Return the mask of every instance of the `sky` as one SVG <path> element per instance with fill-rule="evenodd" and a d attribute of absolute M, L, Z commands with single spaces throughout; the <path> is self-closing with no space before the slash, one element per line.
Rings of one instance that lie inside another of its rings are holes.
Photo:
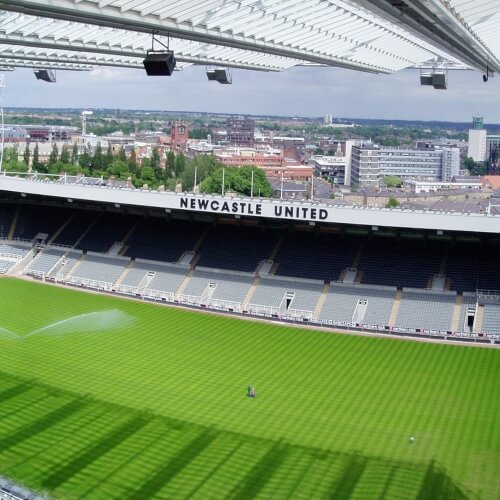
<path fill-rule="evenodd" d="M 500 75 L 484 84 L 481 73 L 474 71 L 448 71 L 448 91 L 419 86 L 419 70 L 405 70 L 389 75 L 376 75 L 337 68 L 297 67 L 278 73 L 270 73 L 237 69 L 231 70 L 233 85 L 223 85 L 207 80 L 204 67 L 192 67 L 177 72 L 171 77 L 147 77 L 142 69 L 98 68 L 90 72 L 57 71 L 57 83 L 51 84 L 36 80 L 31 69 L 20 69 L 5 73 L 6 87 L 2 93 L 3 106 L 8 107 L 107 108 L 213 112 L 242 114 L 296 116 L 323 116 L 392 119 L 460 121 L 469 122 L 474 115 L 483 116 L 485 123 L 500 123 Z"/>

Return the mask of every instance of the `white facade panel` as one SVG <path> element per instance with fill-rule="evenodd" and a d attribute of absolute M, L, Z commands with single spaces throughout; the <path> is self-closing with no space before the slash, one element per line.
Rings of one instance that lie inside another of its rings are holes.
<path fill-rule="evenodd" d="M 0 181 L 0 191 L 15 192 L 66 199 L 82 200 L 122 205 L 151 207 L 174 211 L 178 210 L 241 217 L 254 217 L 297 221 L 408 228 L 493 233 L 500 233 L 500 216 L 481 214 L 468 214 L 445 212 L 342 206 L 310 202 L 285 202 L 281 200 L 231 197 L 214 195 L 195 195 L 191 193 L 158 192 L 127 188 L 110 188 L 106 186 L 99 186 L 30 180 L 15 177 L 1 176 Z"/>
<path fill-rule="evenodd" d="M 467 156 L 473 159 L 474 161 L 479 162 L 485 161 L 486 157 L 486 145 L 487 131 L 483 129 L 479 130 L 474 129 L 470 129 L 469 132 L 468 151 Z"/>

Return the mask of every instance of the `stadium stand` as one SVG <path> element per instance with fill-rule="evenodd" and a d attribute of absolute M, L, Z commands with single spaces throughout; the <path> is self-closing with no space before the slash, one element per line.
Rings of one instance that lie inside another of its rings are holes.
<path fill-rule="evenodd" d="M 82 256 L 82 251 L 72 250 L 66 253 L 62 260 L 62 266 L 55 274 L 55 276 L 53 276 L 53 273 L 48 273 L 50 277 L 54 277 L 58 281 L 62 281 L 69 275 L 76 264 Z"/>
<path fill-rule="evenodd" d="M 277 237 L 276 233 L 270 232 L 250 227 L 215 226 L 210 229 L 197 252 L 200 256 L 199 265 L 201 266 L 222 269 L 228 269 L 246 272 L 253 272 L 260 261 L 268 258 L 277 242 Z"/>
<path fill-rule="evenodd" d="M 149 282 L 145 287 L 143 294 L 153 298 L 168 297 L 173 299 L 179 288 L 186 276 L 188 269 L 171 264 L 171 265 L 166 264 L 162 266 L 156 266 L 148 272 L 153 273 Z"/>
<path fill-rule="evenodd" d="M 197 303 L 204 304 L 219 304 L 222 306 L 230 302 L 232 307 L 239 307 L 252 283 L 254 278 L 251 274 L 219 272 L 212 271 L 205 268 L 198 268 L 194 273 L 184 291 L 184 295 L 198 297 Z M 210 287 L 211 283 L 215 286 Z"/>
<path fill-rule="evenodd" d="M 10 227 L 14 218 L 15 210 L 16 210 L 14 206 L 5 204 L 0 206 L 0 238 L 7 238 L 9 234 Z"/>
<path fill-rule="evenodd" d="M 76 211 L 69 224 L 65 226 L 52 242 L 54 244 L 73 247 L 99 215 L 95 212 L 91 211 Z"/>
<path fill-rule="evenodd" d="M 475 294 L 469 293 L 464 293 L 462 299 L 462 303 L 458 325 L 457 327 L 457 331 L 469 333 L 472 333 L 472 324 L 469 329 L 467 325 L 467 314 L 468 310 L 474 310 L 474 313 L 476 308 L 477 298 Z"/>
<path fill-rule="evenodd" d="M 269 276 L 261 279 L 251 299 L 251 303 L 246 306 L 248 310 L 259 313 L 269 312 L 276 314 L 287 316 L 306 316 L 311 317 L 318 301 L 323 288 L 323 282 L 301 279 Z"/>
<path fill-rule="evenodd" d="M 294 232 L 286 236 L 281 245 L 274 260 L 278 265 L 276 274 L 283 276 L 295 276 L 301 278 L 317 279 L 337 282 L 343 269 L 351 267 L 360 244 L 360 239 L 330 234 L 323 234 L 299 232 Z"/>
<path fill-rule="evenodd" d="M 481 330 L 485 333 L 499 335 L 500 333 L 500 303 L 485 303 L 484 305 L 483 322 Z"/>
<path fill-rule="evenodd" d="M 30 206 L 24 206 L 21 208 L 14 232 L 14 239 L 28 240 L 32 240 L 40 233 L 47 234 L 50 239 L 62 225 L 69 215 L 69 210 L 54 207 L 41 205 L 36 207 Z"/>
<path fill-rule="evenodd" d="M 110 256 L 87 253 L 84 260 L 80 262 L 79 266 L 71 274 L 69 281 L 76 284 L 82 283 L 91 286 L 97 283 L 106 283 L 110 285 L 109 289 L 113 283 L 115 283 L 128 264 L 128 258 L 118 257 L 110 257 Z"/>
<path fill-rule="evenodd" d="M 432 291 L 424 292 L 404 290 L 397 319 L 395 326 L 402 328 L 421 328 L 444 331 L 450 330 L 454 307 L 456 299 L 456 294 L 452 292 L 436 292 Z"/>
<path fill-rule="evenodd" d="M 22 260 L 42 247 L 38 244 L 0 239 L 0 274 L 20 272 L 73 285 L 85 286 L 139 296 L 151 300 L 163 300 L 302 321 L 380 329 L 393 326 L 397 331 L 423 329 L 443 332 L 452 330 L 465 335 L 484 333 L 500 336 L 499 306 L 489 302 L 478 308 L 476 290 L 480 284 L 487 290 L 500 290 L 500 265 L 497 258 L 499 246 L 494 238 L 487 239 L 478 249 L 477 242 L 456 239 L 440 240 L 417 240 L 374 237 L 370 240 L 363 234 L 342 234 L 304 230 L 287 231 L 284 227 L 265 229 L 232 224 L 217 224 L 197 222 L 65 208 L 50 223 L 44 219 L 53 213 L 54 207 L 22 205 L 15 225 L 17 206 L 8 204 L 0 208 L 0 232 L 8 237 L 16 227 L 15 237 L 28 238 L 42 232 L 55 235 L 54 244 L 96 250 L 86 251 L 47 245 L 27 264 Z M 445 290 L 425 290 L 438 273 Z M 349 273 L 349 279 L 362 282 L 341 282 Z M 265 259 L 268 266 L 257 267 Z M 113 248 L 116 255 L 105 254 Z"/>
<path fill-rule="evenodd" d="M 136 228 L 127 240 L 124 255 L 133 258 L 139 258 L 157 261 L 172 262 L 177 262 L 184 252 L 192 250 L 204 231 L 200 224 L 188 222 L 170 221 L 163 219 L 146 219 L 140 220 Z"/>
<path fill-rule="evenodd" d="M 388 286 L 422 288 L 426 288 L 430 277 L 439 272 L 441 258 L 443 253 L 442 247 L 429 242 L 421 241 L 403 240 L 399 241 L 379 237 L 367 242 L 363 250 L 359 263 L 358 268 L 362 273 L 361 283 Z"/>
<path fill-rule="evenodd" d="M 8 273 L 15 264 L 15 262 L 13 261 L 1 260 L 0 258 L 0 274 L 4 274 Z"/>
<path fill-rule="evenodd" d="M 320 319 L 326 321 L 331 321 L 339 323 L 357 323 L 369 325 L 378 325 L 383 326 L 388 325 L 390 315 L 396 291 L 395 289 L 381 288 L 371 288 L 367 286 L 338 284 L 332 284 L 321 313 Z"/>
<path fill-rule="evenodd" d="M 51 248 L 47 248 L 43 251 L 38 253 L 32 261 L 27 267 L 24 272 L 31 275 L 36 276 L 43 277 L 48 274 L 57 263 L 61 259 L 65 253 L 65 250 Z"/>
<path fill-rule="evenodd" d="M 122 241 L 134 224 L 134 219 L 123 214 L 107 213 L 103 213 L 96 222 L 78 243 L 75 248 L 90 251 L 104 253 L 108 252 L 111 247 L 115 242 Z"/>

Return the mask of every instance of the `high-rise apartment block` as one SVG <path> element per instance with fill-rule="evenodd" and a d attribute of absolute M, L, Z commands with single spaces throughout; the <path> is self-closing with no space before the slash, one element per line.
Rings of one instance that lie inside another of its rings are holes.
<path fill-rule="evenodd" d="M 435 149 L 381 148 L 372 144 L 353 146 L 351 157 L 351 184 L 366 187 L 379 187 L 381 178 L 385 176 L 395 176 L 405 180 L 439 181 L 448 182 L 455 176 L 459 174 L 460 157 L 458 148 L 446 147 Z"/>
<path fill-rule="evenodd" d="M 231 118 L 227 120 L 227 132 L 226 139 L 229 145 L 233 146 L 254 147 L 255 124 L 255 120 L 239 117 L 237 118 Z"/>
<path fill-rule="evenodd" d="M 486 160 L 487 154 L 487 131 L 483 127 L 483 117 L 473 117 L 473 128 L 469 130 L 468 151 L 467 156 L 471 158 L 477 162 L 482 162 Z"/>

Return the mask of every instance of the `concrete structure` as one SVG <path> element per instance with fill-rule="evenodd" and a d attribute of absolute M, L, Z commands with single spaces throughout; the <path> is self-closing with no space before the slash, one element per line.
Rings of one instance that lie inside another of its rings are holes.
<path fill-rule="evenodd" d="M 453 177 L 459 174 L 460 161 L 459 148 L 445 147 L 438 149 L 381 148 L 372 144 L 352 147 L 351 170 L 352 184 L 367 187 L 379 187 L 381 178 L 385 176 L 396 176 L 404 180 L 440 181 L 447 182 L 451 181 Z"/>
<path fill-rule="evenodd" d="M 484 213 L 450 213 L 439 211 L 403 209 L 390 209 L 340 205 L 333 203 L 279 201 L 274 199 L 247 198 L 213 195 L 195 195 L 191 193 L 179 193 L 164 191 L 153 191 L 122 186 L 105 187 L 99 178 L 89 178 L 43 175 L 39 177 L 29 175 L 16 177 L 0 174 L 0 191 L 19 193 L 23 193 L 27 196 L 37 196 L 52 197 L 62 200 L 84 200 L 88 202 L 102 202 L 114 204 L 116 209 L 124 205 L 132 207 L 148 207 L 165 211 L 197 212 L 209 214 L 238 217 L 262 218 L 300 222 L 311 222 L 327 224 L 342 224 L 368 226 L 428 229 L 447 231 L 468 231 L 476 233 L 500 233 L 500 216 Z"/>
<path fill-rule="evenodd" d="M 405 181 L 404 185 L 410 187 L 413 193 L 426 193 L 435 192 L 443 190 L 447 191 L 452 190 L 463 189 L 478 190 L 482 189 L 483 184 L 480 179 L 474 179 L 470 182 L 428 182 L 409 180 Z"/>
<path fill-rule="evenodd" d="M 345 184 L 346 158 L 345 156 L 319 156 L 314 158 L 314 167 L 316 175 L 329 179 L 336 184 L 343 185 Z"/>
<path fill-rule="evenodd" d="M 486 140 L 486 154 L 489 164 L 488 173 L 494 175 L 500 175 L 500 135 L 487 135 Z"/>
<path fill-rule="evenodd" d="M 473 117 L 473 129 L 469 129 L 468 149 L 467 156 L 471 158 L 477 162 L 482 162 L 486 160 L 487 148 L 487 133 L 483 126 L 483 117 Z"/>
<path fill-rule="evenodd" d="M 355 186 L 378 187 L 379 183 L 380 170 L 379 165 L 379 149 L 370 143 L 366 145 L 353 146 L 352 150 L 351 159 L 351 184 Z"/>
<path fill-rule="evenodd" d="M 227 131 L 226 140 L 228 144 L 236 146 L 242 146 L 251 147 L 254 145 L 255 121 L 247 118 L 237 117 L 239 118 L 229 118 L 227 121 Z"/>

